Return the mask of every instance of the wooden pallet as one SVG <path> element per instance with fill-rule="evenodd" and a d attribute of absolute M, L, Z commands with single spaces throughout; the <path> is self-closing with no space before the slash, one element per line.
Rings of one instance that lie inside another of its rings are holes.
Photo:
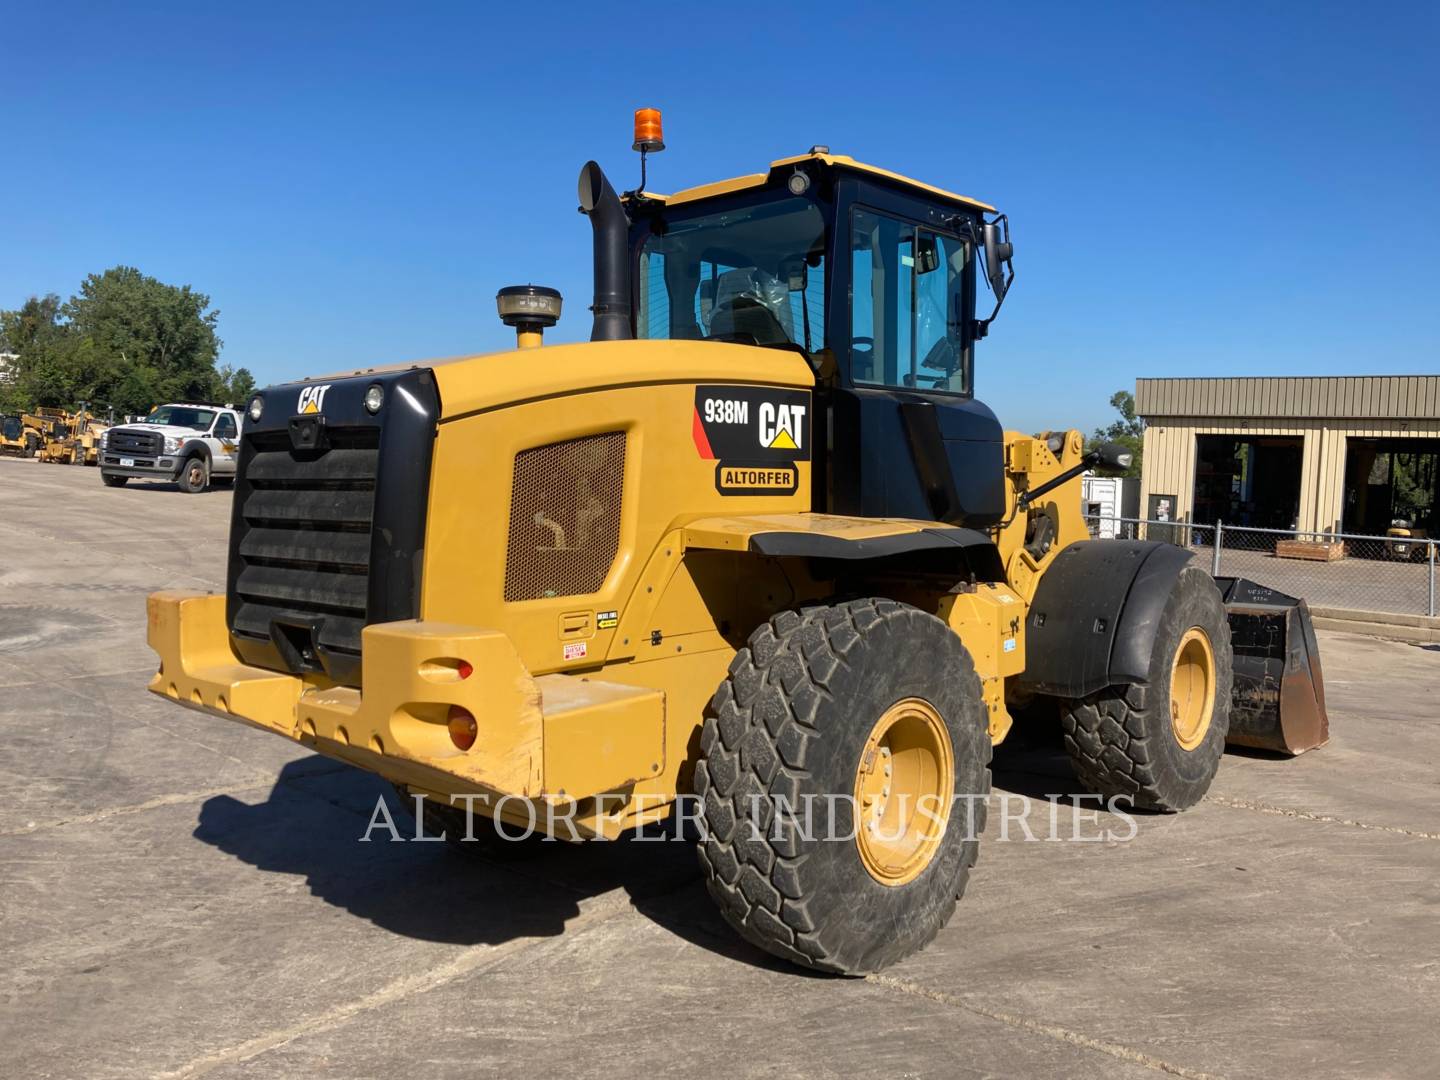
<path fill-rule="evenodd" d="M 1330 541 L 1322 542 L 1312 541 L 1282 540 L 1277 542 L 1275 551 L 1276 557 L 1302 559 L 1316 561 L 1336 561 L 1345 557 L 1345 545 L 1343 541 Z"/>

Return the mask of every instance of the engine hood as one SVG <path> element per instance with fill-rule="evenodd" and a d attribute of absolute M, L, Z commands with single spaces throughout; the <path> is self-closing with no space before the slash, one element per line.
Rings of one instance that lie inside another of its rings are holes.
<path fill-rule="evenodd" d="M 119 425 L 105 429 L 110 433 L 122 431 L 133 432 L 158 433 L 166 437 L 174 438 L 181 437 L 200 437 L 204 435 L 204 431 L 182 426 L 140 423 Z"/>
<path fill-rule="evenodd" d="M 816 380 L 810 367 L 797 351 L 714 342 L 623 340 L 559 345 L 431 362 L 439 389 L 443 421 L 537 399 L 578 394 L 610 388 L 685 382 L 749 383 L 800 388 L 811 388 Z"/>
<path fill-rule="evenodd" d="M 371 380 L 388 384 L 405 371 L 432 370 L 439 393 L 440 422 L 530 401 L 620 387 L 697 382 L 762 385 L 808 389 L 815 385 L 814 373 L 799 351 L 705 341 L 625 340 L 566 344 L 439 359 L 420 360 L 331 373 L 265 388 L 267 425 L 275 415 L 331 410 L 331 387 L 362 388 Z"/>

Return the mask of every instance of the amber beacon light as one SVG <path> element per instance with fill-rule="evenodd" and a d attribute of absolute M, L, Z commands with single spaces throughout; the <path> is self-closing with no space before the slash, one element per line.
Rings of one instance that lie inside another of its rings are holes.
<path fill-rule="evenodd" d="M 634 112 L 634 141 L 631 149 L 644 153 L 664 151 L 665 147 L 663 136 L 662 119 L 661 111 L 653 108 L 640 108 Z"/>

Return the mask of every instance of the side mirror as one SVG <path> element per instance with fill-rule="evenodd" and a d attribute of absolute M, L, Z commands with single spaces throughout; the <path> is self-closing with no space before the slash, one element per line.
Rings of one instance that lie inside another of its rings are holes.
<path fill-rule="evenodd" d="M 1127 447 L 1122 444 L 1108 441 L 1092 451 L 1096 467 L 1113 471 L 1124 471 L 1129 469 L 1133 463 L 1134 457 L 1133 452 Z"/>
<path fill-rule="evenodd" d="M 987 277 L 998 304 L 1002 301 L 1014 276 L 1011 261 L 1013 257 L 1013 245 L 1009 239 L 1008 218 L 1002 215 L 993 222 L 984 223 L 982 227 L 982 241 L 984 249 Z"/>
<path fill-rule="evenodd" d="M 924 275 L 935 271 L 940 266 L 939 246 L 934 236 L 929 234 L 921 234 L 918 239 L 916 250 L 916 258 L 915 262 L 917 275 Z"/>

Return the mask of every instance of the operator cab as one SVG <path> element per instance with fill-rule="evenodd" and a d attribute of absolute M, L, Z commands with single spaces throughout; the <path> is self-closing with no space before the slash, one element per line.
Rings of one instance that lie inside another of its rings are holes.
<path fill-rule="evenodd" d="M 977 252 L 1001 235 L 984 221 L 990 206 L 817 148 L 809 154 L 774 162 L 768 171 L 668 195 L 632 191 L 622 198 L 627 227 L 631 324 L 637 338 L 719 341 L 802 352 L 817 375 L 815 506 L 837 514 L 938 520 L 984 528 L 1005 516 L 1002 430 L 993 413 L 973 396 L 974 346 L 990 320 L 976 320 Z M 601 300 L 601 225 L 597 222 L 597 305 Z M 1002 298 L 1009 279 L 999 279 L 996 294 Z"/>

